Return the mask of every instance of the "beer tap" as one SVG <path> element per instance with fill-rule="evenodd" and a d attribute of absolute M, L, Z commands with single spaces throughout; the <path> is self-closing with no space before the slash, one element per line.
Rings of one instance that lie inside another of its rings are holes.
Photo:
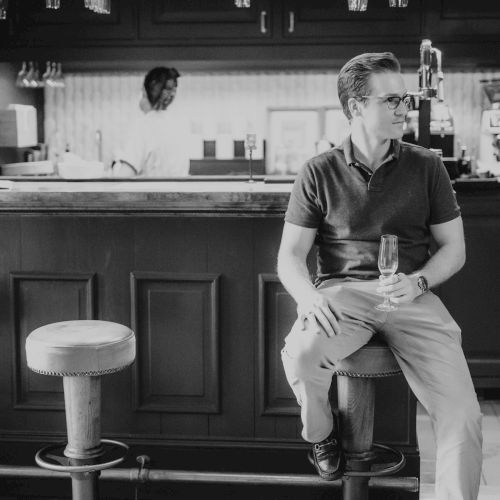
<path fill-rule="evenodd" d="M 418 144 L 428 148 L 430 147 L 430 136 L 431 98 L 437 98 L 439 102 L 444 102 L 444 75 L 442 69 L 442 52 L 438 49 L 432 46 L 432 42 L 428 38 L 421 41 L 420 50 L 420 66 L 418 71 L 419 79 L 419 92 L 408 92 L 408 94 L 418 99 L 419 121 Z M 435 61 L 435 71 L 437 79 L 437 84 L 433 86 L 433 58 Z"/>

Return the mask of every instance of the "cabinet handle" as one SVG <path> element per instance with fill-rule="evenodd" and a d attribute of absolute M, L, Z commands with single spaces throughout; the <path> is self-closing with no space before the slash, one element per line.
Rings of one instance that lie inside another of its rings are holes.
<path fill-rule="evenodd" d="M 294 11 L 289 11 L 289 22 L 288 31 L 289 33 L 293 33 L 295 30 L 295 16 Z"/>
<path fill-rule="evenodd" d="M 264 10 L 260 12 L 260 30 L 262 34 L 263 34 L 267 33 L 266 20 L 267 16 L 267 12 Z"/>

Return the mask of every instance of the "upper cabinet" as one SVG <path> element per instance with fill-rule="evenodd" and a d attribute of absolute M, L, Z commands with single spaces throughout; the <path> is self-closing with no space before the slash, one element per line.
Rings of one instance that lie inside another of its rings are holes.
<path fill-rule="evenodd" d="M 237 8 L 233 0 L 112 0 L 111 15 L 98 15 L 84 8 L 84 0 L 61 0 L 61 10 L 46 10 L 44 0 L 10 0 L 8 21 L 0 21 L 0 60 L 18 60 L 27 57 L 54 57 L 66 61 L 92 63 L 111 68 L 148 66 L 151 61 L 188 61 L 196 67 L 212 67 L 235 68 L 340 67 L 342 61 L 361 52 L 391 50 L 405 63 L 418 64 L 420 40 L 428 37 L 443 53 L 446 67 L 466 65 L 496 67 L 500 66 L 500 0 L 410 0 L 407 8 L 389 8 L 389 0 L 369 0 L 366 12 L 349 12 L 346 0 L 251 0 L 251 8 Z"/>
<path fill-rule="evenodd" d="M 43 0 L 17 0 L 12 1 L 8 11 L 11 36 L 11 45 L 18 46 L 38 47 L 43 46 L 70 46 L 83 41 L 104 42 L 111 40 L 117 42 L 121 40 L 126 41 L 134 39 L 136 34 L 135 7 L 135 2 L 128 0 L 111 0 L 111 14 L 107 15 L 97 14 L 84 7 L 84 0 L 62 0 L 60 9 L 56 10 L 47 9 Z"/>
<path fill-rule="evenodd" d="M 139 25 L 139 40 L 164 40 L 182 42 L 192 44 L 199 44 L 201 40 L 242 42 L 246 40 L 263 39 L 272 37 L 271 12 L 271 0 L 252 0 L 250 8 L 236 8 L 233 0 L 189 0 L 153 0 L 140 2 Z"/>
<path fill-rule="evenodd" d="M 438 1 L 432 0 L 426 0 L 426 10 L 424 34 L 438 41 L 457 43 L 467 41 L 500 41 L 500 0 L 442 0 Z M 500 51 L 496 54 L 500 59 Z"/>
<path fill-rule="evenodd" d="M 389 7 L 388 0 L 369 0 L 366 12 L 348 12 L 346 0 L 310 0 L 306 2 L 299 0 L 283 0 L 282 19 L 282 37 L 297 41 L 303 38 L 316 41 L 323 41 L 347 40 L 357 43 L 368 40 L 379 41 L 407 38 L 418 38 L 421 32 L 422 16 L 422 0 L 410 0 L 407 8 L 398 9 Z"/>

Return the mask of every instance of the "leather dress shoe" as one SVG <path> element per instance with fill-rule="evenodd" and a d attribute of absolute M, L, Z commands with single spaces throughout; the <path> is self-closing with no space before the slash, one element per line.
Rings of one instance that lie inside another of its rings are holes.
<path fill-rule="evenodd" d="M 318 443 L 313 444 L 312 448 L 308 456 L 309 460 L 315 468 L 320 477 L 326 480 L 330 481 L 338 479 L 343 475 L 345 467 L 345 457 L 342 449 L 341 444 L 334 427 L 334 429 L 328 438 Z"/>

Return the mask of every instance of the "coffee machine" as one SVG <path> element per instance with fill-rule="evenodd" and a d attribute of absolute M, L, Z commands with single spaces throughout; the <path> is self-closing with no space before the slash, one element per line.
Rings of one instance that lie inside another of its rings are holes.
<path fill-rule="evenodd" d="M 479 150 L 477 165 L 477 172 L 489 172 L 496 176 L 500 176 L 500 79 L 480 80 L 480 82 L 489 100 L 490 104 L 490 109 L 483 110 L 481 120 Z"/>
<path fill-rule="evenodd" d="M 417 143 L 422 146 L 428 148 L 432 147 L 431 142 L 431 99 L 436 98 L 441 104 L 444 100 L 444 78 L 442 68 L 442 54 L 440 50 L 432 46 L 432 42 L 428 38 L 421 41 L 420 50 L 420 66 L 418 71 L 419 77 L 419 91 L 407 93 L 413 97 L 418 113 L 418 131 L 416 135 L 418 138 Z M 438 81 L 434 84 L 433 78 L 435 73 Z"/>

